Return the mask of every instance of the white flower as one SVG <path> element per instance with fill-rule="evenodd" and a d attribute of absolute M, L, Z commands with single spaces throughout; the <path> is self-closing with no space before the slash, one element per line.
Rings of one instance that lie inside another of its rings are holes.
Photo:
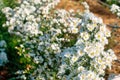
<path fill-rule="evenodd" d="M 62 72 L 62 74 L 65 73 L 65 68 L 68 66 L 66 64 L 62 64 L 60 67 L 59 73 L 61 74 Z"/>
<path fill-rule="evenodd" d="M 27 79 L 25 75 L 23 75 L 22 74 L 21 79 L 26 80 Z"/>
<path fill-rule="evenodd" d="M 108 44 L 108 41 L 106 37 L 101 37 L 101 39 L 100 40 L 103 45 L 106 44 Z"/>
<path fill-rule="evenodd" d="M 66 33 L 68 31 L 65 29 L 63 29 L 63 32 Z"/>
<path fill-rule="evenodd" d="M 106 25 L 101 25 L 100 27 L 100 31 L 103 32 L 107 31 L 106 30 Z"/>
<path fill-rule="evenodd" d="M 56 29 L 56 31 L 58 34 L 62 34 L 61 29 Z"/>
<path fill-rule="evenodd" d="M 106 69 L 107 66 L 105 64 L 101 64 L 99 67 L 99 69 L 103 69 L 102 70 Z M 110 64 L 110 66 L 111 66 L 111 65 Z"/>
<path fill-rule="evenodd" d="M 78 39 L 75 45 L 79 45 L 83 44 L 84 41 L 82 39 Z M 84 47 L 82 46 L 81 46 L 82 48 Z"/>
<path fill-rule="evenodd" d="M 69 12 L 72 13 L 75 11 L 72 9 L 70 9 Z"/>
<path fill-rule="evenodd" d="M 35 5 L 36 4 L 40 4 L 42 2 L 39 0 L 34 0 Z"/>
<path fill-rule="evenodd" d="M 111 35 L 110 31 L 107 29 L 106 28 L 105 35 L 106 37 L 110 37 Z"/>
<path fill-rule="evenodd" d="M 10 10 L 11 11 L 13 10 L 9 7 L 6 7 L 2 9 L 2 12 L 5 13 L 9 14 Z"/>
<path fill-rule="evenodd" d="M 99 32 L 95 34 L 95 38 L 98 40 L 101 40 L 102 36 L 103 38 L 104 36 L 102 32 Z"/>
<path fill-rule="evenodd" d="M 77 56 L 72 56 L 71 60 L 70 60 L 72 64 L 77 61 L 79 57 Z"/>
<path fill-rule="evenodd" d="M 82 2 L 82 4 L 83 4 L 85 8 L 89 10 L 89 6 L 86 2 Z"/>
<path fill-rule="evenodd" d="M 59 48 L 58 44 L 55 43 L 51 45 L 51 48 L 54 50 L 58 50 Z"/>
<path fill-rule="evenodd" d="M 120 17 L 120 7 L 118 5 L 114 4 L 113 3 L 110 9 L 111 12 L 115 14 L 119 17 Z"/>
<path fill-rule="evenodd" d="M 97 19 L 97 22 L 101 24 L 103 24 L 103 22 L 102 18 L 98 18 L 100 19 Z"/>
<path fill-rule="evenodd" d="M 78 49 L 77 52 L 78 57 L 79 56 L 83 56 L 85 54 L 82 50 Z"/>
<path fill-rule="evenodd" d="M 99 74 L 105 74 L 105 71 L 102 69 L 98 69 Z"/>
<path fill-rule="evenodd" d="M 86 42 L 88 40 L 90 36 L 88 32 L 82 32 L 81 34 L 80 32 L 81 38 L 83 38 Z"/>
<path fill-rule="evenodd" d="M 94 29 L 97 25 L 96 24 L 90 25 L 92 24 L 87 24 L 87 28 L 89 31 L 93 31 Z"/>
<path fill-rule="evenodd" d="M 78 71 L 80 71 L 80 72 L 84 70 L 84 68 L 85 67 L 82 66 L 78 67 Z"/>
<path fill-rule="evenodd" d="M 85 76 L 89 79 L 93 79 L 97 76 L 96 75 L 94 72 L 90 71 L 89 71 L 87 76 Z"/>
<path fill-rule="evenodd" d="M 116 60 L 117 60 L 117 58 L 113 50 L 110 49 L 106 52 L 110 53 L 111 59 Z"/>
<path fill-rule="evenodd" d="M 67 54 L 66 52 L 64 56 L 69 58 L 71 55 L 69 52 Z"/>
<path fill-rule="evenodd" d="M 33 18 L 34 20 L 34 15 L 30 15 L 26 17 L 26 20 L 32 21 Z"/>
<path fill-rule="evenodd" d="M 85 80 L 86 79 L 86 75 L 84 74 L 79 74 L 78 76 L 79 80 Z"/>
<path fill-rule="evenodd" d="M 104 60 L 101 59 L 103 58 L 97 57 L 95 60 L 97 63 L 101 65 L 102 64 L 104 64 Z"/>
<path fill-rule="evenodd" d="M 120 9 L 119 6 L 115 5 L 117 4 L 112 4 L 111 9 L 111 10 L 113 13 L 118 12 L 116 11 Z"/>
<path fill-rule="evenodd" d="M 120 12 L 119 13 L 118 11 L 117 16 L 120 17 Z"/>
<path fill-rule="evenodd" d="M 89 54 L 88 52 L 88 56 L 92 58 L 96 56 L 96 54 L 95 50 L 91 49 L 93 50 L 90 50 Z"/>
<path fill-rule="evenodd" d="M 75 33 L 73 34 L 78 33 L 78 28 L 71 28 L 71 33 Z"/>

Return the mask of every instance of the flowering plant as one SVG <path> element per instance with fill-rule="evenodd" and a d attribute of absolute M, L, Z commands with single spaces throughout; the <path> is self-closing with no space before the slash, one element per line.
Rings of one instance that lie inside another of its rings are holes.
<path fill-rule="evenodd" d="M 120 17 L 120 7 L 118 5 L 114 4 L 112 4 L 110 11 L 115 14 L 119 17 Z"/>
<path fill-rule="evenodd" d="M 116 56 L 115 56 L 113 51 L 110 49 L 106 51 L 104 50 L 104 46 L 109 43 L 108 42 L 107 37 L 110 37 L 110 33 L 108 29 L 106 29 L 106 25 L 104 24 L 103 23 L 101 18 L 98 18 L 91 13 L 87 12 L 88 13 L 84 13 L 83 17 L 82 15 L 82 20 L 79 24 L 80 28 L 78 38 L 74 46 L 67 48 L 61 53 L 62 61 L 62 63 L 59 69 L 59 73 L 58 74 L 60 78 L 60 79 L 64 80 L 62 79 L 72 80 L 70 79 L 77 80 L 88 80 L 86 79 L 95 80 L 103 80 L 103 77 L 105 73 L 105 69 L 108 67 L 111 68 L 111 62 L 116 59 Z"/>
<path fill-rule="evenodd" d="M 84 1 L 83 6 L 84 4 L 86 9 L 84 13 L 79 12 L 75 14 L 74 12 L 60 9 L 61 10 L 53 10 L 55 6 L 60 1 L 58 0 L 21 0 L 20 5 L 20 6 L 13 9 L 9 7 L 7 7 L 2 10 L 5 14 L 7 19 L 6 23 L 2 25 L 8 27 L 8 31 L 10 34 L 14 34 L 20 36 L 22 40 L 20 45 L 15 47 L 18 51 L 18 54 L 28 60 L 29 62 L 26 67 L 25 70 L 20 70 L 15 73 L 21 75 L 21 76 L 16 77 L 19 78 L 23 79 L 42 80 L 58 80 L 58 79 L 62 80 L 66 79 L 68 80 L 72 79 L 77 80 L 84 80 L 89 78 L 90 80 L 94 79 L 99 80 L 103 79 L 104 73 L 105 68 L 109 67 L 110 69 L 112 60 L 116 59 L 116 57 L 111 49 L 106 51 L 105 52 L 104 46 L 109 43 L 108 42 L 107 38 L 110 37 L 110 32 L 106 27 L 106 26 L 102 21 L 102 19 L 95 16 L 90 12 L 89 11 L 89 6 Z"/>

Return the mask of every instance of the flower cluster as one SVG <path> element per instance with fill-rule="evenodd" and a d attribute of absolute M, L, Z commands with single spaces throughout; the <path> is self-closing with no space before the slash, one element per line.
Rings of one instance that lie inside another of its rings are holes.
<path fill-rule="evenodd" d="M 20 35 L 20 34 L 25 35 L 34 35 L 41 34 L 41 31 L 39 31 L 40 26 L 41 26 L 40 22 L 42 21 L 41 18 L 42 16 L 47 17 L 49 17 L 48 14 L 49 14 L 49 10 L 52 8 L 54 8 L 54 6 L 60 1 L 58 0 L 53 1 L 49 0 L 22 0 L 21 3 L 20 7 L 15 7 L 17 8 L 12 9 L 9 7 L 7 7 L 2 10 L 4 14 L 5 12 L 6 16 L 6 17 L 8 20 L 4 26 L 9 26 L 8 32 L 9 31 L 10 33 L 13 32 L 11 33 L 15 32 Z"/>
<path fill-rule="evenodd" d="M 116 58 L 113 51 L 112 50 L 104 51 L 104 46 L 109 43 L 108 42 L 107 38 L 110 37 L 110 33 L 108 29 L 107 30 L 105 24 L 103 24 L 102 19 L 95 16 L 91 13 L 88 11 L 89 7 L 86 3 L 82 3 L 84 4 L 86 9 L 85 13 L 76 14 L 72 11 L 68 12 L 68 11 L 62 9 L 56 10 L 54 10 L 55 4 L 56 6 L 59 1 L 60 0 L 21 0 L 20 7 L 17 7 L 13 9 L 7 7 L 3 9 L 3 13 L 5 13 L 7 20 L 5 24 L 2 26 L 7 26 L 8 28 L 8 32 L 12 34 L 14 34 L 20 36 L 22 40 L 20 45 L 15 47 L 18 51 L 19 55 L 24 57 L 30 61 L 25 70 L 20 71 L 16 72 L 22 76 L 16 78 L 35 80 L 67 80 L 75 79 L 76 80 L 84 80 L 88 78 L 91 80 L 94 79 L 100 80 L 103 79 L 104 72 L 105 68 L 110 67 L 111 67 L 111 64 L 112 60 L 116 59 Z M 25 75 L 28 74 L 30 75 Z"/>
<path fill-rule="evenodd" d="M 110 11 L 115 14 L 119 17 L 120 17 L 120 7 L 118 5 L 114 4 L 112 4 Z"/>
<path fill-rule="evenodd" d="M 3 66 L 5 62 L 6 64 L 8 61 L 8 60 L 5 50 L 6 46 L 6 42 L 3 40 L 1 40 L 0 43 L 0 66 Z"/>
<path fill-rule="evenodd" d="M 107 38 L 111 36 L 110 33 L 111 32 L 107 29 L 105 23 L 104 25 L 102 19 L 95 16 L 91 13 L 89 12 L 85 12 L 82 17 L 82 21 L 79 23 L 78 23 L 80 27 L 78 38 L 74 46 L 64 49 L 62 53 L 61 54 L 62 59 L 62 63 L 59 69 L 58 75 L 61 80 L 88 80 L 86 79 L 93 80 L 101 80 L 105 79 L 103 77 L 105 73 L 105 69 L 108 67 L 109 68 L 111 68 L 111 62 L 116 59 L 116 56 L 115 56 L 113 51 L 110 49 L 106 51 L 104 50 L 104 46 L 109 43 L 108 42 Z"/>

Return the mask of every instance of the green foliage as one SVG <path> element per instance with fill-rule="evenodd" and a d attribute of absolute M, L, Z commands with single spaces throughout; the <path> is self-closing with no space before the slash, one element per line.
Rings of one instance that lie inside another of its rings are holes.
<path fill-rule="evenodd" d="M 3 27 L 1 26 L 5 23 L 6 19 L 5 15 L 3 14 L 1 10 L 3 9 L 1 8 L 8 7 L 14 8 L 14 7 L 18 5 L 16 4 L 15 0 L 0 0 L 0 40 L 5 40 L 7 44 L 6 52 L 9 60 L 9 63 L 5 66 L 10 65 L 8 66 L 9 70 L 9 71 L 11 74 L 20 69 L 26 68 L 27 64 L 31 62 L 30 61 L 31 59 L 27 57 L 27 58 L 22 54 L 20 57 L 18 53 L 17 55 L 17 51 L 18 51 L 15 47 L 19 45 L 21 42 L 21 38 L 20 37 L 13 34 L 9 34 L 8 31 L 7 27 Z M 13 78 L 12 80 L 14 80 Z"/>
<path fill-rule="evenodd" d="M 120 4 L 119 0 L 100 0 L 104 2 L 105 2 L 110 5 L 115 4 L 120 5 Z"/>
<path fill-rule="evenodd" d="M 0 19 L 0 40 L 5 40 L 7 43 L 7 49 L 6 50 L 8 57 L 10 63 L 13 62 L 11 66 L 15 65 L 13 66 L 16 67 L 14 66 L 18 67 L 17 64 L 19 59 L 17 54 L 16 53 L 15 46 L 17 46 L 20 42 L 20 38 L 14 35 L 10 35 L 8 32 L 6 27 L 2 27 L 2 24 L 5 23 L 6 17 L 5 19 L 4 13 L 3 15 L 1 11 L 0 14 L 1 12 Z M 12 58 L 11 59 L 11 57 L 12 57 Z M 13 67 L 12 66 L 12 68 L 13 68 Z"/>
<path fill-rule="evenodd" d="M 5 6 L 13 8 L 17 6 L 16 0 L 3 0 L 3 3 Z"/>
<path fill-rule="evenodd" d="M 4 7 L 3 0 L 0 0 L 0 10 Z"/>

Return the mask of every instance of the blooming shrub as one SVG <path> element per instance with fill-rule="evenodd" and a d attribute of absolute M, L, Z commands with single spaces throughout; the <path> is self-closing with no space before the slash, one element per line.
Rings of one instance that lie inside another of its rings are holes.
<path fill-rule="evenodd" d="M 5 14 L 7 19 L 6 23 L 2 25 L 8 27 L 8 32 L 11 34 L 19 35 L 22 40 L 20 45 L 15 47 L 18 51 L 18 54 L 26 59 L 27 59 L 28 63 L 26 65 L 25 69 L 17 71 L 18 72 L 15 73 L 20 75 L 15 79 L 19 79 L 19 78 L 23 79 L 42 80 L 69 80 L 73 79 L 76 80 L 84 80 L 89 78 L 90 80 L 94 79 L 99 80 L 103 79 L 105 69 L 108 67 L 110 68 L 111 66 L 111 62 L 116 59 L 116 57 L 111 49 L 106 51 L 105 52 L 104 46 L 109 43 L 108 42 L 107 38 L 110 37 L 110 32 L 107 28 L 106 30 L 106 26 L 102 21 L 102 19 L 95 16 L 90 12 L 88 11 L 89 7 L 87 3 L 83 3 L 86 9 L 84 13 L 75 13 L 60 9 L 61 10 L 54 10 L 55 4 L 56 6 L 59 1 L 60 0 L 22 0 L 19 7 L 15 7 L 14 9 L 7 7 L 2 10 Z"/>
<path fill-rule="evenodd" d="M 79 33 L 78 38 L 74 46 L 67 48 L 61 53 L 62 61 L 62 63 L 59 70 L 60 79 L 65 80 L 63 79 L 72 80 L 88 80 L 86 79 L 93 80 L 103 80 L 103 77 L 105 73 L 105 69 L 108 67 L 111 68 L 111 62 L 116 59 L 116 56 L 115 56 L 113 51 L 110 49 L 106 51 L 104 50 L 104 46 L 109 43 L 108 42 L 107 37 L 110 37 L 110 33 L 109 30 L 106 29 L 106 25 L 104 24 L 103 23 L 101 18 L 98 18 L 91 13 L 84 13 L 84 15 L 82 17 L 82 22 L 79 23 L 80 29 Z"/>
<path fill-rule="evenodd" d="M 119 17 L 120 17 L 120 7 L 118 5 L 114 4 L 112 4 L 110 11 L 115 14 Z"/>

